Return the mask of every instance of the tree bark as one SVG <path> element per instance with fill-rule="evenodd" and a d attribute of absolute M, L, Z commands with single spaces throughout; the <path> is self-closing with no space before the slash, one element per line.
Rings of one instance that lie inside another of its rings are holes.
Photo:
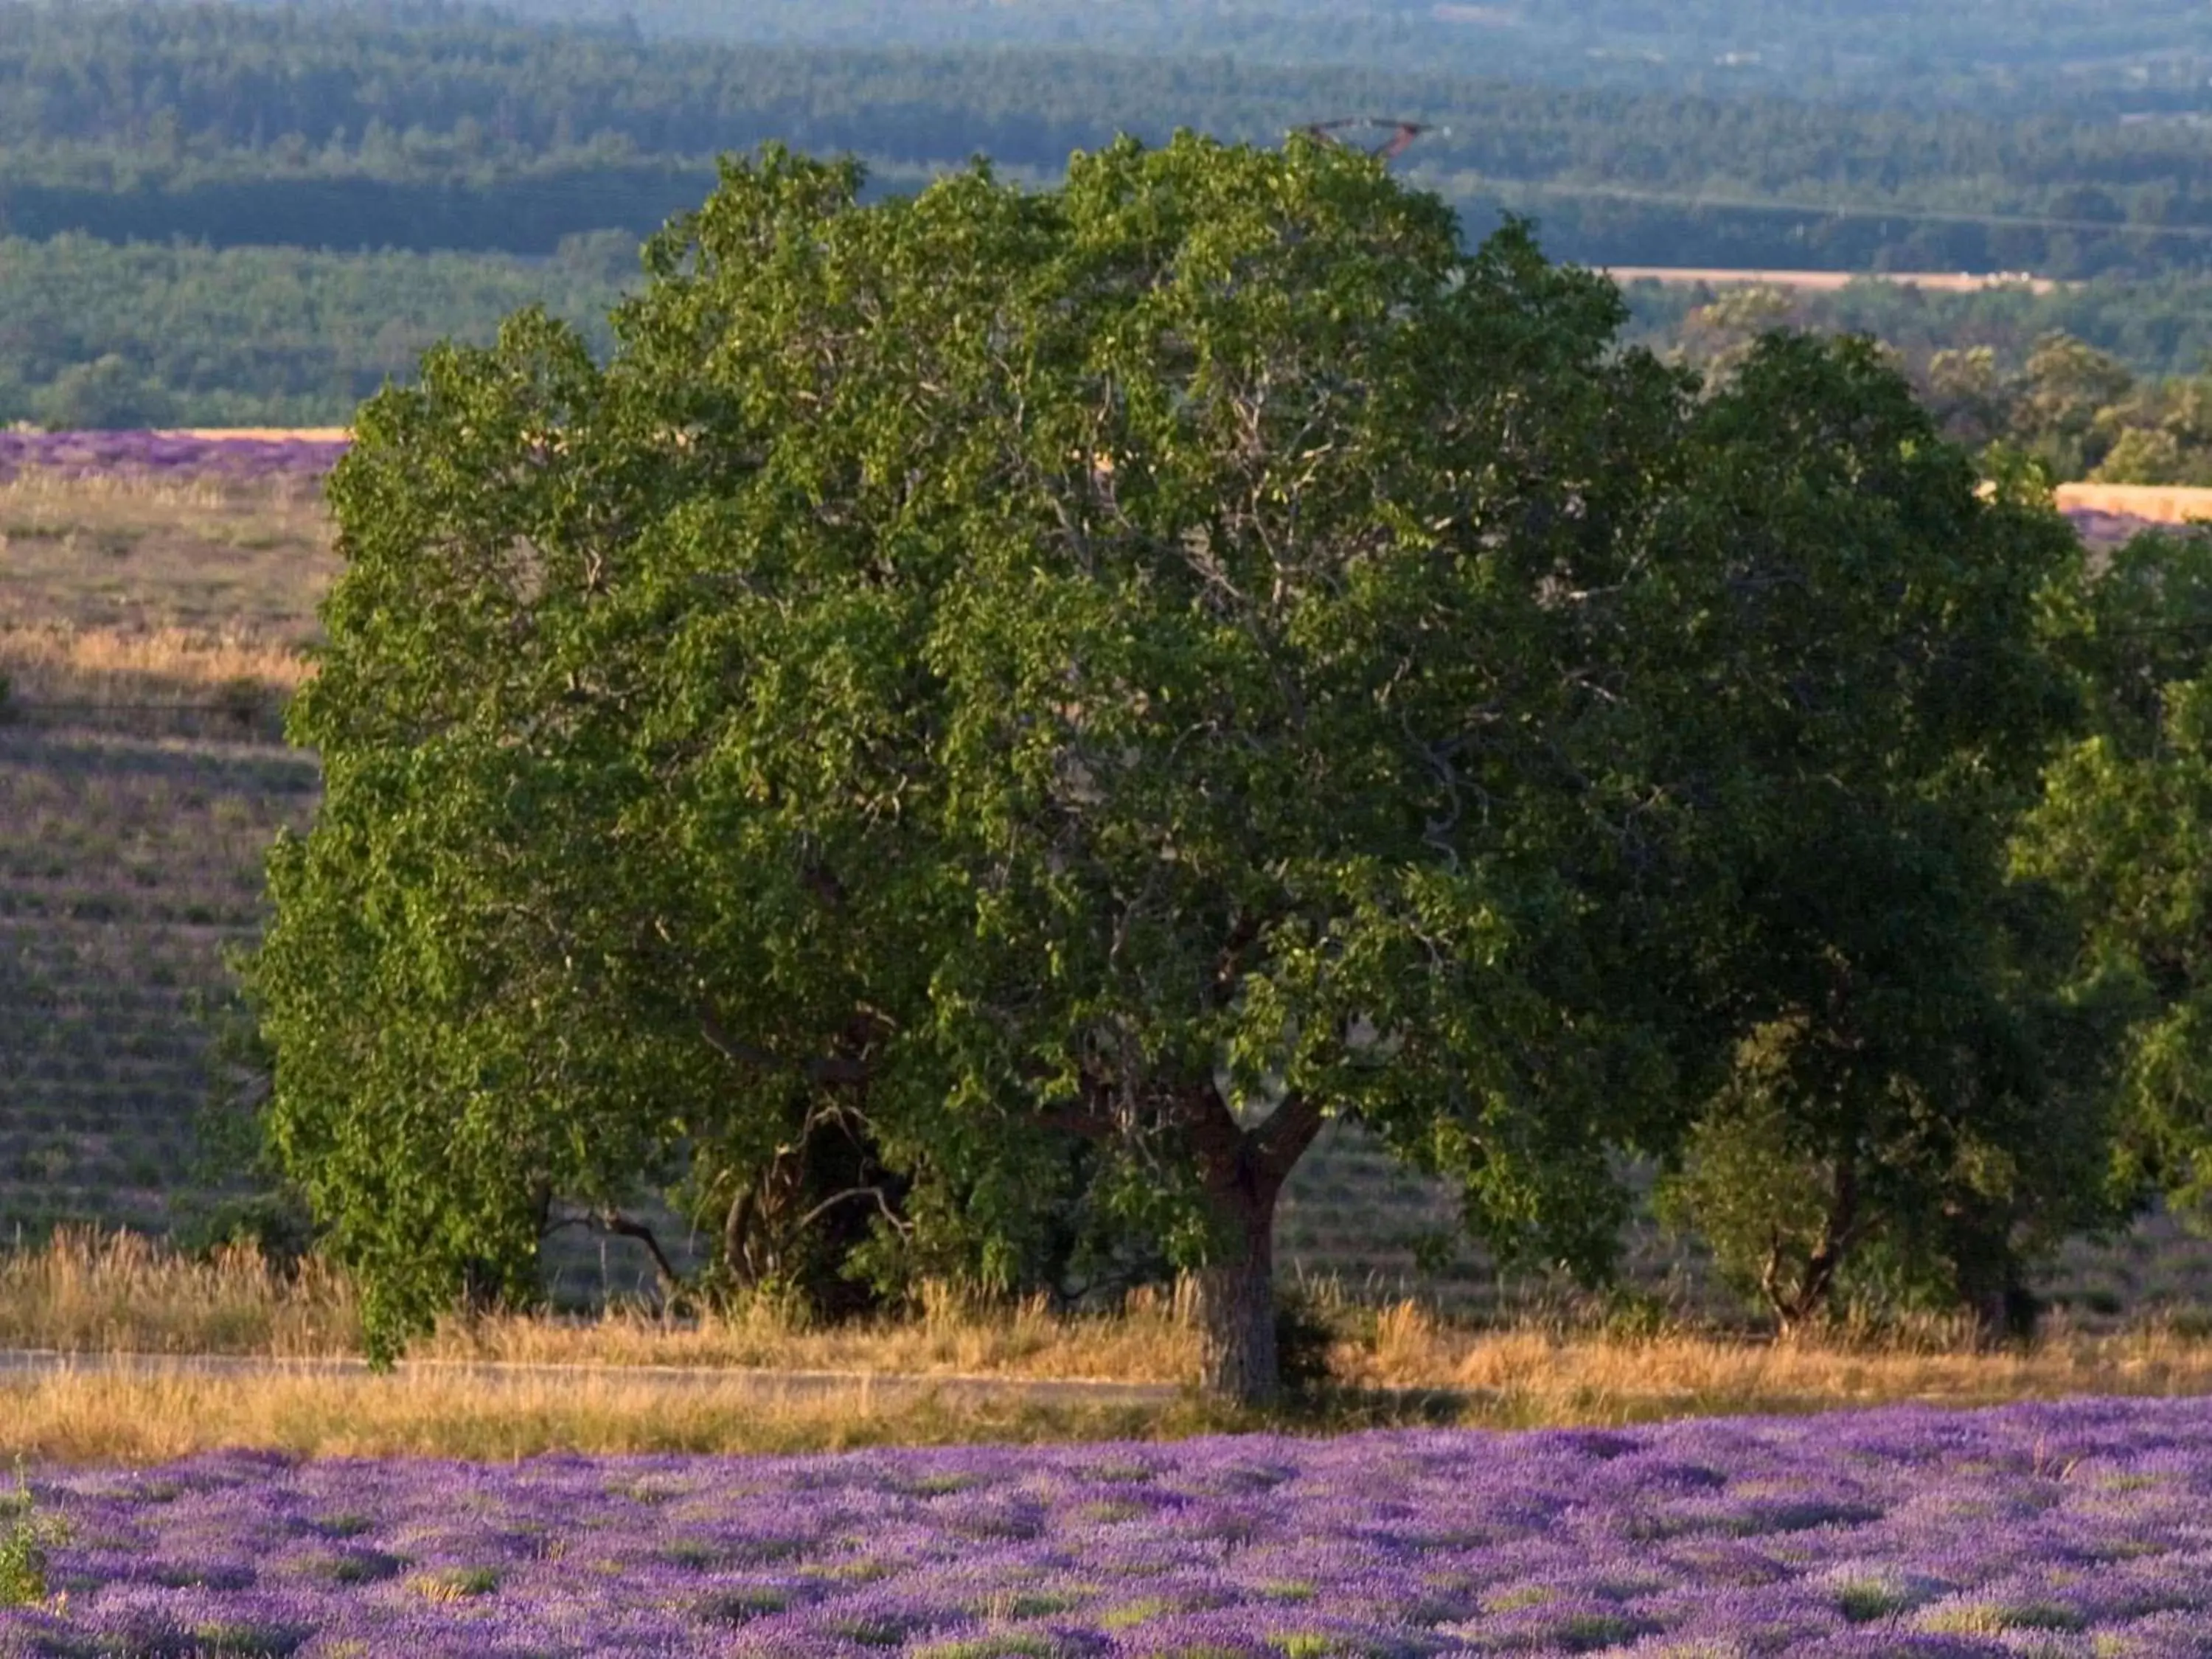
<path fill-rule="evenodd" d="M 1196 1276 L 1198 1311 L 1200 1325 L 1200 1387 L 1207 1394 L 1249 1407 L 1272 1403 L 1280 1393 L 1280 1372 L 1276 1336 L 1273 1267 L 1272 1231 L 1278 1183 L 1260 1183 L 1211 1194 L 1231 1249 L 1222 1259 L 1202 1268 Z"/>
<path fill-rule="evenodd" d="M 1828 1211 L 1824 1219 L 1822 1237 L 1793 1286 L 1783 1283 L 1783 1250 L 1778 1238 L 1770 1253 L 1761 1283 L 1784 1336 L 1832 1314 L 1836 1279 L 1859 1229 L 1859 1195 L 1855 1160 L 1847 1154 L 1837 1159 Z"/>
<path fill-rule="evenodd" d="M 1276 1337 L 1272 1238 L 1275 1204 L 1284 1182 L 1320 1130 L 1323 1115 L 1316 1104 L 1303 1096 L 1289 1095 L 1256 1128 L 1244 1130 L 1210 1085 L 1191 1099 L 1188 1119 L 1221 1253 L 1196 1274 L 1200 1340 L 1200 1388 L 1206 1394 L 1241 1405 L 1266 1405 L 1280 1396 L 1281 1377 Z"/>

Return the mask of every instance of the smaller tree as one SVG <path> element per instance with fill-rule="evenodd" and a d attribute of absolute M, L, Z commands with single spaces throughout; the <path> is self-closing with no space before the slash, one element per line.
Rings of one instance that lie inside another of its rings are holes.
<path fill-rule="evenodd" d="M 2037 641 L 2041 590 L 2076 556 L 2072 537 L 2045 499 L 2008 488 L 1973 510 L 1972 468 L 1869 345 L 1771 335 L 1759 343 L 1701 421 L 1719 468 L 1707 496 L 1717 511 L 1755 492 L 1765 522 L 1787 529 L 1743 538 L 1699 648 L 1730 701 L 1710 726 L 1713 757 L 1739 792 L 1712 823 L 1712 853 L 1734 876 L 1730 914 L 1711 921 L 1709 984 L 1741 1034 L 1661 1189 L 1665 1210 L 1707 1235 L 1725 1268 L 1789 1328 L 1828 1313 L 1856 1256 L 1909 1241 L 1923 1289 L 1964 1301 L 1998 1324 L 2022 1284 L 2021 1255 L 2074 1217 L 2065 1200 L 2100 1145 L 2089 1101 L 2044 1079 L 2023 998 L 2033 988 L 2004 882 L 2005 833 L 2033 795 L 2037 764 L 2070 712 L 2063 678 Z"/>
<path fill-rule="evenodd" d="M 1923 399 L 1942 431 L 1952 440 L 1978 449 L 2005 435 L 2011 428 L 2016 389 L 2002 373 L 1991 346 L 1939 349 L 1929 356 L 1922 376 Z"/>
<path fill-rule="evenodd" d="M 174 402 L 165 389 L 149 381 L 124 357 L 112 353 L 66 368 L 36 397 L 41 423 L 54 430 L 137 428 L 166 424 L 173 417 Z"/>
<path fill-rule="evenodd" d="M 2102 1178 L 2112 1141 L 2106 1107 L 2081 1060 L 2101 1051 L 2077 1014 L 2045 998 L 2032 1010 L 1994 999 L 1888 1030 L 1868 1044 L 1802 1017 L 1763 1025 L 1740 1046 L 1731 1073 L 1693 1127 L 1681 1164 L 1660 1186 L 1662 1218 L 1695 1229 L 1710 1246 L 1724 1276 L 1770 1311 L 1785 1334 L 1832 1317 L 1844 1306 L 1877 1311 L 1899 1305 L 1966 1310 L 1985 1334 L 2026 1334 L 2037 1316 L 2027 1270 L 2070 1235 L 2110 1224 L 2121 1211 Z"/>
<path fill-rule="evenodd" d="M 2118 359 L 2064 332 L 2054 331 L 2040 337 L 2028 358 L 2013 411 L 2014 437 L 2063 478 L 2083 477 L 2103 460 L 2118 430 L 2110 413 L 2134 391 L 2134 374 Z"/>
<path fill-rule="evenodd" d="M 2069 653 L 2092 708 L 2092 729 L 2051 763 L 2041 803 L 2027 821 L 2014 851 L 2021 872 L 2051 882 L 2077 905 L 2086 932 L 2070 988 L 2075 1000 L 2124 1025 L 2115 1093 L 2119 1136 L 2115 1179 L 2126 1190 L 2161 1190 L 2178 1209 L 2202 1222 L 2212 1212 L 2212 537 L 2202 533 L 2140 536 L 2117 552 L 2104 569 L 2086 568 L 2069 600 Z"/>

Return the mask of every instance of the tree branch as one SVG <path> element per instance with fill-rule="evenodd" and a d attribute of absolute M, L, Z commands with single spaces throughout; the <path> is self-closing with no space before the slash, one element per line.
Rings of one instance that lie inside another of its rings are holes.
<path fill-rule="evenodd" d="M 667 1256 L 650 1226 L 624 1215 L 618 1211 L 611 1208 L 599 1211 L 595 1218 L 597 1224 L 609 1233 L 636 1240 L 643 1244 L 653 1260 L 665 1292 L 683 1289 L 684 1279 Z"/>
<path fill-rule="evenodd" d="M 1092 1142 L 1103 1142 L 1114 1139 L 1117 1133 L 1117 1126 L 1111 1118 L 1079 1107 L 1066 1106 L 1051 1109 L 1038 1114 L 1038 1121 L 1046 1127 L 1061 1130 Z"/>
<path fill-rule="evenodd" d="M 710 1046 L 734 1064 L 761 1070 L 795 1072 L 809 1083 L 822 1086 L 858 1087 L 869 1082 L 872 1070 L 866 1062 L 842 1056 L 823 1056 L 796 1063 L 734 1038 L 710 1012 L 701 1012 L 700 1030 Z"/>
<path fill-rule="evenodd" d="M 1311 1097 L 1304 1093 L 1288 1095 L 1273 1113 L 1249 1133 L 1262 1169 L 1277 1183 L 1285 1180 L 1304 1153 L 1312 1146 L 1327 1118 L 1322 1106 Z"/>
<path fill-rule="evenodd" d="M 806 1228 L 828 1211 L 843 1201 L 856 1198 L 872 1198 L 884 1218 L 901 1231 L 909 1231 L 909 1224 L 896 1214 L 882 1188 L 875 1185 L 846 1189 L 822 1200 L 794 1220 L 792 1224 L 794 1231 Z"/>

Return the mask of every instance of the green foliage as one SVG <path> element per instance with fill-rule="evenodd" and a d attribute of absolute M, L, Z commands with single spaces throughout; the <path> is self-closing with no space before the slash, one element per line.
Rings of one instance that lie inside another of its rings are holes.
<path fill-rule="evenodd" d="M 1729 1060 L 1686 1140 L 1667 1201 L 1709 1236 L 1725 1269 L 1758 1291 L 1786 1324 L 1824 1312 L 1851 1251 L 1871 1236 L 1918 1228 L 1923 1261 L 1949 1276 L 1951 1296 L 1993 1311 L 2021 1274 L 2016 1252 L 2052 1243 L 2091 1206 L 2075 1199 L 2101 1150 L 2094 1094 L 2069 1088 L 2029 1013 L 2040 981 L 2023 910 L 2004 887 L 2003 836 L 2033 794 L 2038 763 L 2071 713 L 2063 681 L 2037 644 L 2041 590 L 2079 558 L 2069 533 L 2032 495 L 2004 493 L 1975 510 L 1971 471 L 1869 343 L 1768 336 L 1703 410 L 1705 441 L 1732 445 L 1693 497 L 1700 512 L 1728 514 L 1754 497 L 1777 541 L 1741 547 L 1727 586 L 1732 602 L 1707 625 L 1685 672 L 1729 690 L 1726 713 L 1698 730 L 1743 793 L 1707 826 L 1735 878 L 1728 911 L 1708 916 L 1699 948 L 1734 1024 Z"/>
<path fill-rule="evenodd" d="M 152 387 L 119 356 L 110 352 L 92 362 L 73 365 L 58 376 L 36 401 L 40 416 L 51 429 L 141 428 L 167 424 L 174 408 L 159 388 Z"/>
<path fill-rule="evenodd" d="M 274 1060 L 250 997 L 236 988 L 250 965 L 246 956 L 235 950 L 224 952 L 225 994 L 191 998 L 194 1022 L 209 1034 L 205 1068 L 210 1083 L 193 1121 L 193 1154 L 188 1176 L 198 1192 L 179 1209 L 173 1242 L 187 1252 L 204 1255 L 231 1245 L 251 1245 L 267 1261 L 289 1273 L 314 1245 L 314 1224 L 299 1188 L 285 1176 L 264 1114 Z"/>
<path fill-rule="evenodd" d="M 14 416 L 58 427 L 337 424 L 387 379 L 410 373 L 423 349 L 440 337 L 488 342 L 502 315 L 532 301 L 592 330 L 594 343 L 604 343 L 604 314 L 626 280 L 611 269 L 623 262 L 635 277 L 635 239 L 575 246 L 572 261 L 532 265 L 513 258 L 383 252 L 340 255 L 272 246 L 220 251 L 195 246 L 108 246 L 74 234 L 40 242 L 0 240 L 0 422 Z"/>
<path fill-rule="evenodd" d="M 1208 21 L 1024 5 L 1016 17 L 931 6 L 925 21 L 810 6 L 773 24 L 755 6 L 695 24 L 764 37 L 752 45 L 652 40 L 661 29 L 549 30 L 480 14 L 245 7 L 9 4 L 0 51 L 0 418 L 61 424 L 333 422 L 439 337 L 488 340 L 497 316 L 532 300 L 585 327 L 635 273 L 628 246 L 712 186 L 714 155 L 773 138 L 865 155 L 877 179 L 914 185 L 981 151 L 1029 180 L 1055 179 L 1069 150 L 1132 131 L 1159 142 L 1181 125 L 1263 143 L 1329 111 L 1389 109 L 1434 124 L 1403 163 L 1481 232 L 1504 211 L 1539 215 L 1554 254 L 1594 263 L 1857 269 L 2011 270 L 2129 278 L 2043 296 L 1881 296 L 1792 301 L 1892 340 L 1917 365 L 1934 349 L 2003 337 L 2014 373 L 2039 334 L 2057 328 L 2157 373 L 2195 373 L 2209 344 L 2202 294 L 2172 278 L 2203 264 L 2205 131 L 2186 121 L 2109 119 L 2197 96 L 2187 55 L 2153 50 L 2132 68 L 2177 79 L 2161 93 L 2093 49 L 2033 94 L 2009 46 L 2001 88 L 1960 69 L 1978 107 L 1900 92 L 1922 75 L 1876 76 L 1887 105 L 1749 94 L 1825 83 L 1839 63 L 1742 57 L 1744 19 L 1722 10 L 1683 37 L 1736 41 L 1729 69 L 1630 68 L 1653 20 L 1611 15 L 1590 39 L 1553 38 L 1545 76 L 1639 82 L 1596 93 L 1492 79 L 1552 25 L 1530 11 L 1506 33 L 1403 10 L 1216 12 Z M 2202 444 L 2155 409 L 2087 442 L 2123 481 L 2206 477 Z M 2091 35 L 2157 40 L 2172 19 L 2100 24 Z M 2094 119 L 2051 119 L 2051 98 L 2088 98 Z M 961 50 L 1005 33 L 1028 51 Z M 1801 46 L 1826 22 L 1797 15 L 1789 32 Z"/>
<path fill-rule="evenodd" d="M 2206 848 L 2212 844 L 2212 546 L 2203 534 L 2141 537 L 2115 554 L 2106 569 L 2087 573 L 2069 599 L 2069 619 L 2079 629 L 2069 650 L 2095 713 L 2092 730 L 2052 762 L 2043 799 L 2015 849 L 2021 870 L 2054 883 L 2080 907 L 2087 929 L 2073 994 L 2127 1021 L 2118 1092 L 2122 1121 L 2119 1178 L 2155 1187 L 2201 1220 L 2212 1200 L 2212 958 L 2205 951 Z"/>
<path fill-rule="evenodd" d="M 1930 307 L 1869 282 L 1853 285 L 1852 298 L 1791 295 L 1772 285 L 1732 288 L 1679 314 L 1643 295 L 1650 344 L 1721 380 L 1732 374 L 1762 334 L 1781 327 L 1874 335 L 1895 355 L 1947 438 L 1977 450 L 1996 445 L 2036 461 L 2054 479 L 2154 485 L 2195 485 L 2212 482 L 2212 374 L 2198 372 L 2212 351 L 2212 340 L 2199 337 L 2184 348 L 2164 323 L 2162 301 L 2136 291 L 2118 305 L 2064 295 L 2028 306 L 2025 290 L 1992 293 L 1980 303 L 1944 305 L 1941 321 L 1923 314 Z M 2133 333 L 2148 326 L 2169 342 L 2157 350 L 2159 374 L 2141 380 L 2129 362 L 2061 328 L 2034 325 L 2081 319 L 2120 346 L 2144 349 Z M 1943 343 L 1961 336 L 1987 340 L 1994 334 L 2004 342 L 1962 347 Z"/>
<path fill-rule="evenodd" d="M 271 857 L 276 919 L 251 976 L 276 1060 L 271 1131 L 340 1258 L 359 1270 L 382 1354 L 471 1285 L 521 1297 L 552 1206 L 611 1206 L 648 1176 L 731 1205 L 794 1170 L 826 1121 L 865 1152 L 845 1203 L 868 1220 L 845 1266 L 890 1290 L 926 1266 L 994 1290 L 1033 1284 L 1079 1205 L 1200 1268 L 1218 1377 L 1258 1395 L 1276 1384 L 1267 1234 L 1279 1185 L 1328 1118 L 1350 1116 L 1462 1194 L 1465 1221 L 1498 1250 L 1603 1273 L 1626 1207 L 1615 1155 L 1671 1151 L 1744 1031 L 1801 1016 L 1836 1050 L 1924 1000 L 1910 1042 L 1950 1054 L 1991 992 L 1976 903 L 2057 696 L 2030 636 L 2034 591 L 2072 540 L 2039 503 L 1977 500 L 1975 476 L 1868 347 L 1770 339 L 1716 396 L 1617 341 L 1619 296 L 1591 275 L 1547 264 L 1517 224 L 1466 253 L 1449 212 L 1361 155 L 1302 140 L 1260 151 L 1190 137 L 1076 156 L 1060 190 L 1010 190 L 979 165 L 912 198 L 860 205 L 860 170 L 767 151 L 648 247 L 649 287 L 617 313 L 610 362 L 542 313 L 513 319 L 492 349 L 443 349 L 366 407 L 331 489 L 347 567 L 325 610 L 331 643 L 290 723 L 326 768 L 322 815 Z M 1867 1077 L 1908 1072 L 1932 1096 L 1977 1067 L 1920 1066 L 1911 1045 Z M 1826 1085 L 1791 1096 L 1814 1119 L 1833 1103 Z"/>
<path fill-rule="evenodd" d="M 1695 1231 L 1712 1250 L 1722 1273 L 1746 1296 L 1787 1299 L 1806 1285 L 1818 1256 L 1837 1251 L 1826 1224 L 1840 1170 L 1804 1146 L 1787 1106 L 1789 1049 L 1802 1035 L 1802 1024 L 1776 1023 L 1745 1039 L 1727 1086 L 1702 1115 L 1686 1141 L 1681 1168 L 1662 1182 L 1657 1196 L 1659 1217 L 1671 1225 Z"/>
<path fill-rule="evenodd" d="M 295 1194 L 276 1193 L 215 1199 L 185 1214 L 176 1227 L 173 1242 L 179 1249 L 204 1257 L 228 1247 L 249 1246 L 278 1270 L 289 1273 L 296 1268 L 313 1247 L 315 1235 L 312 1218 Z"/>
<path fill-rule="evenodd" d="M 2201 86 L 2206 64 L 2196 15 L 2182 0 L 2147 0 L 2122 12 L 2080 0 L 1978 0 L 1947 9 L 1869 4 L 1781 9 L 1760 0 L 1706 0 L 1657 9 L 1630 0 L 1569 0 L 1500 18 L 1376 0 L 1130 0 L 1104 11 L 1081 0 L 1034 0 L 1019 7 L 915 6 L 888 15 L 862 0 L 767 0 L 735 10 L 696 0 L 525 0 L 508 9 L 533 20 L 615 24 L 656 37 L 945 47 L 1064 43 L 1182 58 L 1228 52 L 1281 63 L 1458 68 L 1552 82 L 1699 87 L 1903 105 L 2000 103 L 2027 112 L 2077 100 L 2099 107 L 2115 94 L 2154 107 Z"/>
<path fill-rule="evenodd" d="M 5 1517 L 4 1527 L 0 1527 L 0 1607 L 35 1605 L 48 1595 L 49 1550 L 66 1538 L 66 1529 L 58 1519 L 40 1514 L 19 1461 L 15 1491 L 0 1507 L 0 1515 Z"/>
<path fill-rule="evenodd" d="M 2128 78 L 2116 63 L 2083 119 L 2052 119 L 2054 97 L 2073 101 L 2099 79 L 2075 61 L 2029 92 L 2008 27 L 2002 88 L 1982 84 L 1979 110 L 1875 77 L 1886 94 L 1808 100 L 1798 94 L 1829 81 L 1836 59 L 1776 74 L 1769 26 L 1753 45 L 1760 64 L 1617 74 L 1650 21 L 1618 16 L 1548 56 L 1553 74 L 1591 75 L 1594 64 L 1643 86 L 1600 91 L 1509 80 L 1510 45 L 1548 32 L 1533 10 L 1504 31 L 1368 7 L 1359 20 L 1276 9 L 1214 21 L 1228 32 L 1137 27 L 1127 5 L 1030 33 L 1040 8 L 1015 8 L 1029 51 L 957 50 L 961 30 L 922 26 L 938 50 L 899 49 L 902 31 L 874 14 L 859 28 L 808 15 L 747 44 L 647 40 L 635 30 L 546 30 L 465 11 L 397 15 L 352 9 L 9 4 L 0 32 L 0 222 L 33 239 L 73 228 L 120 241 L 446 247 L 550 254 L 563 234 L 620 228 L 640 233 L 696 196 L 713 156 L 773 138 L 864 155 L 911 179 L 981 151 L 1009 167 L 1055 177 L 1067 153 L 1132 131 L 1156 143 L 1184 125 L 1231 139 L 1274 143 L 1286 131 L 1337 111 L 1401 113 L 1437 126 L 1415 155 L 1425 179 L 1486 227 L 1500 206 L 1542 215 L 1551 246 L 1579 259 L 1650 264 L 2002 270 L 2032 267 L 2054 276 L 2200 267 L 2211 209 L 2203 130 L 2183 119 L 2120 122 L 2121 111 L 2193 110 L 2204 78 L 2187 54 L 2147 49 L 2131 67 L 2175 77 L 2160 91 Z M 1821 26 L 1794 14 L 1786 33 L 1802 45 Z M 1899 20 L 1871 33 L 1888 49 Z"/>

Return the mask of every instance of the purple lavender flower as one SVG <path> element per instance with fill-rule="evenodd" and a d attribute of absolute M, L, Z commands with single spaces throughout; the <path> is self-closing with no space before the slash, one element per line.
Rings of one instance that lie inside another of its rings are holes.
<path fill-rule="evenodd" d="M 0 1612 L 0 1654 L 739 1655 L 793 1659 L 1165 1659 L 1165 1656 L 1698 1655 L 1970 1656 L 2035 1653 L 2212 1658 L 2212 1401 L 2087 1400 L 1970 1413 L 1899 1409 L 1805 1419 L 1703 1420 L 1601 1433 L 1385 1432 L 1310 1443 L 1270 1437 L 1035 1449 L 984 1447 L 774 1459 L 547 1457 L 497 1468 L 434 1462 L 309 1462 L 235 1452 L 138 1473 L 52 1470 L 33 1480 L 37 1503 L 68 1528 L 51 1558 L 54 1603 Z"/>
<path fill-rule="evenodd" d="M 113 431 L 30 432 L 0 429 L 0 483 L 28 471 L 66 478 L 117 477 L 188 480 L 207 478 L 241 483 L 289 477 L 311 479 L 327 472 L 347 447 L 344 440 L 302 436 L 216 436 L 171 433 Z"/>

